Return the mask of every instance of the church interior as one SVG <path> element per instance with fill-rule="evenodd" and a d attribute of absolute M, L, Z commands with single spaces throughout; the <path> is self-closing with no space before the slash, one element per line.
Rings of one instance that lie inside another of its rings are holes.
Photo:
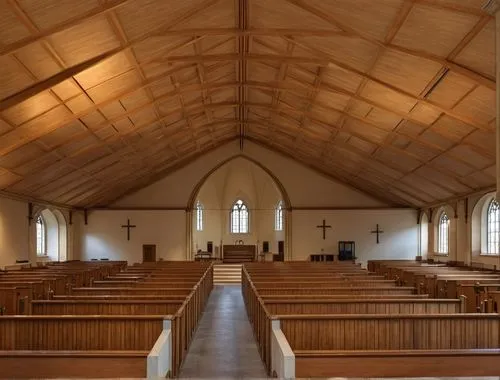
<path fill-rule="evenodd" d="M 4 0 L 0 2 L 0 379 L 53 378 L 429 378 L 500 379 L 500 206 L 496 199 L 500 182 L 500 94 L 496 79 L 500 64 L 500 0 Z"/>

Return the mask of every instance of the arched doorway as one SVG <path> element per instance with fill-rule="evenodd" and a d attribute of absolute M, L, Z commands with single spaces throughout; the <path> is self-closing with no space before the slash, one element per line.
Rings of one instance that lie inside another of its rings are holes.
<path fill-rule="evenodd" d="M 187 255 L 188 259 L 192 259 L 197 251 L 212 251 L 215 257 L 220 257 L 222 246 L 235 244 L 254 245 L 258 253 L 267 251 L 278 254 L 276 259 L 291 260 L 291 249 L 288 236 L 291 229 L 291 207 L 288 195 L 279 180 L 265 167 L 253 159 L 243 155 L 238 155 L 226 160 L 215 167 L 200 180 L 191 195 L 188 207 L 187 244 L 188 250 Z M 281 249 L 282 255 L 278 256 Z"/>

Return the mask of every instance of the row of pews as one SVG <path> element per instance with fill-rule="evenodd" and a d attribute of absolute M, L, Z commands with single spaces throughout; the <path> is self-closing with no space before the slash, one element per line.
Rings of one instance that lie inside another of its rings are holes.
<path fill-rule="evenodd" d="M 412 282 L 399 270 L 405 264 L 418 272 L 417 268 L 424 267 L 427 274 L 439 277 L 444 266 L 429 266 L 414 262 L 378 262 L 369 263 L 371 271 L 363 270 L 359 265 L 351 263 L 257 263 L 245 264 L 242 270 L 242 290 L 249 319 L 252 324 L 261 355 L 269 374 L 280 378 L 333 377 L 423 377 L 446 376 L 491 376 L 500 374 L 500 315 L 492 313 L 467 313 L 467 297 L 434 298 L 435 293 L 425 293 L 419 282 Z M 460 270 L 472 276 L 466 280 L 481 280 L 486 273 Z"/>
<path fill-rule="evenodd" d="M 168 376 L 177 376 L 206 303 L 213 287 L 213 264 L 204 262 L 167 262 L 147 263 L 130 266 L 125 262 L 73 262 L 52 264 L 47 266 L 0 273 L 0 310 L 4 311 L 0 318 L 0 378 L 59 378 L 68 377 L 91 378 L 158 378 Z"/>
<path fill-rule="evenodd" d="M 444 263 L 424 263 L 405 260 L 373 260 L 368 263 L 368 270 L 392 280 L 396 280 L 399 285 L 415 287 L 420 294 L 427 294 L 431 297 L 442 298 L 453 298 L 464 297 L 466 301 L 466 312 L 470 313 L 483 312 L 490 313 L 499 311 L 500 301 L 500 273 L 493 270 L 476 269 L 465 266 L 449 266 Z"/>

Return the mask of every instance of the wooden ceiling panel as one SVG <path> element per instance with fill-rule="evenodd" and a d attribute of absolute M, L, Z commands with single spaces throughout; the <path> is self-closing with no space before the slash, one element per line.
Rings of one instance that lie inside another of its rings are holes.
<path fill-rule="evenodd" d="M 97 86 L 110 79 L 118 77 L 123 80 L 127 81 L 127 76 L 120 78 L 120 75 L 126 75 L 128 71 L 132 70 L 134 66 L 133 65 L 128 57 L 124 52 L 113 56 L 99 64 L 91 68 L 90 68 L 75 76 L 75 78 L 82 87 L 87 90 Z"/>
<path fill-rule="evenodd" d="M 387 137 L 389 133 L 381 129 L 376 129 L 365 123 L 355 120 L 347 120 L 344 124 L 344 129 L 353 133 L 361 135 L 368 139 L 368 140 L 378 144 L 382 144 Z"/>
<path fill-rule="evenodd" d="M 420 134 L 419 139 L 419 140 L 425 144 L 425 143 L 430 144 L 430 145 L 439 147 L 444 150 L 447 149 L 451 148 L 453 144 L 453 142 L 431 129 L 429 129 Z"/>
<path fill-rule="evenodd" d="M 49 92 L 43 92 L 33 97 L 32 97 L 21 103 L 4 111 L 3 115 L 8 123 L 18 126 L 56 107 L 61 103 Z"/>
<path fill-rule="evenodd" d="M 373 123 L 379 127 L 384 129 L 390 131 L 394 130 L 401 122 L 401 117 L 392 113 L 382 110 L 378 108 L 371 108 L 365 117 L 369 121 Z"/>
<path fill-rule="evenodd" d="M 411 114 L 412 118 L 421 123 L 429 125 L 433 124 L 440 116 L 442 113 L 440 110 L 432 106 L 422 103 L 417 103 L 413 109 L 412 108 Z"/>
<path fill-rule="evenodd" d="M 407 136 L 409 136 L 415 138 L 419 137 L 424 131 L 426 129 L 425 126 L 409 121 L 407 121 L 400 124 L 399 124 L 398 128 L 397 128 L 399 132 Z"/>
<path fill-rule="evenodd" d="M 50 28 L 69 20 L 73 19 L 94 9 L 99 7 L 100 5 L 98 0 L 75 1 L 71 0 L 17 0 L 22 9 L 26 12 L 33 21 L 41 30 Z"/>
<path fill-rule="evenodd" d="M 440 105 L 450 108 L 454 107 L 458 102 L 476 86 L 474 82 L 454 72 L 447 72 L 437 86 L 428 94 L 427 99 L 428 99 Z"/>
<path fill-rule="evenodd" d="M 33 84 L 33 80 L 27 72 L 23 68 L 18 60 L 8 56 L 0 56 L 0 99 L 6 98 Z"/>
<path fill-rule="evenodd" d="M 15 168 L 15 172 L 26 177 L 24 178 L 30 178 L 29 176 L 34 174 L 48 166 L 59 160 L 59 159 L 56 155 L 48 153 L 40 153 L 35 159 L 31 160 L 31 159 L 21 164 Z M 18 187 L 22 188 L 22 184 Z"/>
<path fill-rule="evenodd" d="M 428 84 L 436 75 L 442 66 L 435 62 L 410 55 L 390 50 L 385 50 L 378 60 L 372 72 L 373 76 L 400 89 L 405 89 L 405 91 L 414 95 L 419 95 L 425 89 Z"/>
<path fill-rule="evenodd" d="M 456 160 L 446 155 L 442 154 L 434 159 L 432 162 L 438 167 L 442 168 L 453 173 L 455 173 L 462 177 L 469 175 L 475 171 L 471 166 L 467 165 Z"/>
<path fill-rule="evenodd" d="M 465 137 L 472 133 L 476 129 L 470 125 L 444 115 L 437 120 L 430 129 L 435 132 L 448 139 L 453 141 L 458 142 Z"/>
<path fill-rule="evenodd" d="M 440 199 L 445 199 L 450 198 L 457 195 L 457 194 L 447 190 L 429 181 L 422 177 L 413 174 L 407 176 L 401 180 L 401 183 L 405 184 L 414 188 L 415 190 L 434 195 L 435 193 L 439 200 Z"/>
<path fill-rule="evenodd" d="M 425 51 L 439 56 L 446 57 L 460 42 L 473 27 L 480 17 L 460 12 L 454 12 L 448 9 L 438 9 L 422 4 L 415 3 L 412 8 L 404 23 L 394 38 L 393 43 L 408 48 L 416 50 Z"/>
<path fill-rule="evenodd" d="M 439 171 L 427 165 L 416 170 L 415 173 L 416 174 L 423 178 L 426 178 L 436 184 L 439 184 L 447 189 L 449 189 L 455 193 L 460 194 L 471 192 L 474 188 L 469 185 L 467 186 L 463 183 L 455 179 L 451 176 L 444 174 L 440 171 Z M 466 181 L 463 182 L 467 183 Z"/>
<path fill-rule="evenodd" d="M 0 189 L 4 189 L 20 181 L 23 177 L 14 173 L 8 171 L 0 168 Z"/>
<path fill-rule="evenodd" d="M 476 131 L 467 136 L 464 140 L 465 143 L 473 144 L 475 146 L 487 152 L 492 156 L 496 155 L 495 154 L 495 150 L 496 138 L 494 130 L 488 131 L 476 130 Z"/>
<path fill-rule="evenodd" d="M 361 139 L 355 136 L 353 136 L 349 139 L 348 144 L 353 146 L 363 151 L 368 154 L 372 154 L 377 147 L 377 145 L 368 141 L 364 139 Z"/>
<path fill-rule="evenodd" d="M 333 36 L 328 38 L 316 37 L 309 37 L 297 38 L 297 40 L 315 48 L 315 49 L 328 54 L 336 60 L 341 62 L 357 70 L 364 72 L 368 71 L 377 55 L 379 50 L 377 46 L 362 39 L 347 36 Z"/>
<path fill-rule="evenodd" d="M 72 66 L 90 59 L 99 55 L 113 50 L 120 46 L 120 43 L 112 30 L 110 25 L 105 18 L 95 18 L 83 24 L 79 24 L 72 28 L 59 33 L 54 34 L 50 37 L 50 41 L 55 45 L 57 51 L 68 66 Z"/>
<path fill-rule="evenodd" d="M 456 62 L 479 72 L 493 78 L 495 77 L 495 49 L 494 45 L 495 27 L 495 23 L 493 18 L 462 51 L 457 56 L 455 60 Z"/>
<path fill-rule="evenodd" d="M 410 112 L 416 104 L 416 100 L 409 97 L 401 94 L 388 88 L 374 82 L 368 82 L 361 93 L 363 97 L 368 99 L 373 102 L 380 104 L 389 109 L 392 109 L 403 112 Z"/>
<path fill-rule="evenodd" d="M 333 2 L 318 0 L 308 0 L 307 5 L 318 9 L 327 14 L 329 18 L 334 19 L 351 28 L 357 30 L 362 30 L 364 34 L 370 37 L 378 39 L 383 39 L 397 16 L 403 4 L 403 0 L 385 0 L 382 2 L 375 2 L 371 0 L 361 0 L 357 1 L 345 0 L 340 0 Z"/>
<path fill-rule="evenodd" d="M 475 189 L 490 187 L 491 187 L 494 182 L 494 177 L 488 175 L 481 171 L 482 172 L 475 172 L 469 175 L 464 177 L 464 181 L 470 186 Z"/>
<path fill-rule="evenodd" d="M 420 158 L 421 160 L 426 162 L 431 160 L 437 156 L 439 153 L 440 155 L 440 150 L 427 146 L 417 142 L 412 142 L 404 149 L 408 152 Z"/>
<path fill-rule="evenodd" d="M 334 66 L 330 66 L 321 70 L 321 81 L 326 83 L 332 86 L 336 86 L 351 92 L 355 93 L 362 81 L 362 77 L 358 75 L 340 68 Z"/>
<path fill-rule="evenodd" d="M 403 155 L 394 150 L 382 147 L 377 150 L 374 156 L 391 167 L 399 170 L 403 172 L 407 172 L 412 171 L 420 166 L 420 161 L 408 155 Z"/>
<path fill-rule="evenodd" d="M 482 86 L 478 87 L 466 96 L 454 109 L 456 112 L 469 118 L 477 121 L 486 125 L 495 118 L 495 92 Z"/>
<path fill-rule="evenodd" d="M 348 96 L 340 94 L 336 94 L 329 92 L 319 91 L 316 96 L 316 101 L 322 104 L 327 104 L 331 107 L 335 109 L 344 109 L 347 105 L 350 99 Z"/>
<path fill-rule="evenodd" d="M 94 102 L 99 103 L 109 99 L 115 97 L 132 88 L 138 87 L 141 83 L 141 79 L 138 73 L 134 70 L 135 71 L 128 71 L 127 73 L 109 80 L 99 85 L 87 90 L 87 92 Z"/>
<path fill-rule="evenodd" d="M 264 0 L 252 0 L 249 12 L 251 17 L 249 21 L 250 27 L 255 28 L 301 28 L 305 25 L 312 29 L 332 29 L 332 25 L 318 17 L 295 6 L 284 0 L 275 0 L 271 2 Z"/>
<path fill-rule="evenodd" d="M 223 28 L 232 28 L 237 27 L 236 22 L 236 17 L 237 11 L 235 8 L 235 0 L 219 0 L 217 3 L 211 6 L 203 12 L 197 14 L 182 24 L 182 28 L 198 28 L 201 24 L 206 28 L 214 27 Z"/>
<path fill-rule="evenodd" d="M 470 146 L 463 145 L 459 145 L 453 148 L 448 152 L 456 157 L 461 157 L 466 158 L 468 164 L 478 169 L 483 169 L 486 167 L 490 166 L 495 163 L 495 158 L 490 156 L 491 157 L 486 157 L 472 149 Z"/>
<path fill-rule="evenodd" d="M 20 23 L 15 14 L 12 7 L 8 6 L 8 5 L 5 1 L 1 7 L 0 5 L 0 45 L 6 45 L 20 40 L 29 36 L 29 32 L 27 28 L 21 23 Z"/>
<path fill-rule="evenodd" d="M 58 84 L 51 89 L 62 101 L 66 101 L 71 98 L 81 94 L 81 90 L 75 82 L 75 81 L 71 80 L 67 80 Z"/>
<path fill-rule="evenodd" d="M 39 80 L 48 78 L 58 73 L 61 69 L 60 65 L 55 61 L 53 56 L 50 55 L 48 51 L 42 44 L 34 43 L 23 49 L 18 50 L 15 54 L 16 58 Z"/>
<path fill-rule="evenodd" d="M 85 130 L 82 125 L 78 122 L 73 122 L 57 129 L 38 139 L 38 141 L 42 142 L 49 150 L 63 144 L 70 140 L 75 138 L 79 138 Z"/>
<path fill-rule="evenodd" d="M 16 168 L 24 164 L 36 159 L 40 156 L 44 154 L 43 148 L 34 143 L 32 143 L 23 146 L 7 154 L 0 157 L 0 166 L 7 169 L 16 171 Z"/>

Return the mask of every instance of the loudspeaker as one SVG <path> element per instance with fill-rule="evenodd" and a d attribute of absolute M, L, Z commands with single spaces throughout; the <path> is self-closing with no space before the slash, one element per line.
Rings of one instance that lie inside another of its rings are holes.
<path fill-rule="evenodd" d="M 269 242 L 267 241 L 263 241 L 263 252 L 265 253 L 269 252 Z"/>
<path fill-rule="evenodd" d="M 207 252 L 212 253 L 213 253 L 213 243 L 212 241 L 208 241 L 207 244 Z"/>

